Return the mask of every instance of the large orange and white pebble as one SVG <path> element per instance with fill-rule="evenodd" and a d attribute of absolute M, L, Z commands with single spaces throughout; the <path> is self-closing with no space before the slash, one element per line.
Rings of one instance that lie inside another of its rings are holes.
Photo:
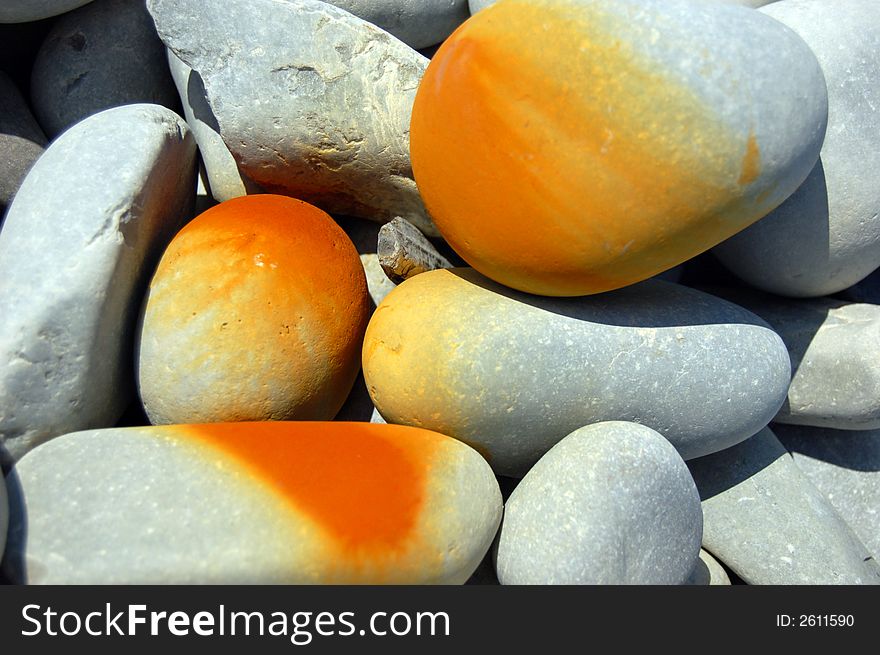
<path fill-rule="evenodd" d="M 462 257 L 484 275 L 519 290 L 546 295 L 582 295 L 610 290 L 637 282 L 679 264 L 747 227 L 785 200 L 806 177 L 818 157 L 827 121 L 827 96 L 822 70 L 808 46 L 788 28 L 749 8 L 687 0 L 503 0 L 475 14 L 444 42 L 429 64 L 416 97 L 411 120 L 411 154 L 415 178 L 427 208 L 440 232 Z"/>
<path fill-rule="evenodd" d="M 11 474 L 11 523 L 4 570 L 15 581 L 34 583 L 420 583 L 463 583 L 474 571 L 490 546 L 501 519 L 501 495 L 488 464 L 472 449 L 453 439 L 422 429 L 364 423 L 266 422 L 122 428 L 73 433 L 50 442 L 21 460 Z"/>
<path fill-rule="evenodd" d="M 256 195 L 229 200 L 201 214 L 178 233 L 162 257 L 146 298 L 137 353 L 139 390 L 147 414 L 153 424 L 259 420 L 328 420 L 338 413 L 358 374 L 361 343 L 368 318 L 369 302 L 363 269 L 353 243 L 326 213 L 304 202 L 280 196 Z"/>

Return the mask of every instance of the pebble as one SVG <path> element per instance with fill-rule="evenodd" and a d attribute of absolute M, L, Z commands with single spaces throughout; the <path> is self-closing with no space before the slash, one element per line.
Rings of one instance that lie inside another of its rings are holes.
<path fill-rule="evenodd" d="M 40 20 L 61 14 L 72 10 L 87 4 L 93 0 L 3 0 L 0 10 L 0 23 L 20 23 Z"/>
<path fill-rule="evenodd" d="M 547 452 L 524 477 L 505 504 L 496 560 L 496 570 L 501 584 L 679 584 L 686 581 L 699 558 L 702 524 L 699 494 L 681 457 L 663 436 L 643 425 L 616 421 L 593 424 L 574 431 Z"/>
<path fill-rule="evenodd" d="M 685 261 L 738 232 L 778 205 L 801 184 L 817 160 L 827 120 L 827 97 L 820 66 L 804 42 L 778 22 L 748 8 L 680 0 L 507 0 L 475 15 L 442 45 L 428 67 L 412 108 L 412 167 L 427 209 L 445 239 L 474 269 L 508 286 L 535 294 L 569 296 L 602 292 L 638 282 Z M 475 147 L 480 143 L 505 144 L 501 147 Z"/>
<path fill-rule="evenodd" d="M 53 142 L 27 175 L 8 212 L 0 237 L 0 304 L 5 310 L 0 327 L 0 408 L 0 459 L 5 465 L 45 439 L 76 430 L 112 426 L 129 402 L 133 386 L 131 343 L 142 293 L 154 265 L 168 241 L 191 212 L 195 186 L 195 143 L 183 120 L 168 109 L 153 105 L 131 105 L 104 111 L 80 123 Z"/>
<path fill-rule="evenodd" d="M 220 202 L 245 195 L 263 192 L 256 184 L 240 171 L 236 162 L 219 133 L 219 127 L 208 102 L 205 88 L 200 76 L 176 56 L 171 50 L 167 50 L 168 65 L 180 98 L 186 120 L 196 139 L 208 181 L 206 192 L 212 198 Z"/>
<path fill-rule="evenodd" d="M 94 0 L 89 5 L 73 11 L 58 19 L 46 38 L 34 62 L 31 81 L 31 99 L 36 116 L 48 136 L 53 137 L 84 118 L 112 107 L 138 103 L 159 104 L 175 110 L 178 105 L 177 94 L 169 72 L 164 49 L 143 3 L 129 0 Z"/>
<path fill-rule="evenodd" d="M 7 491 L 5 480 L 4 478 L 0 477 L 0 557 L 2 557 L 5 547 L 7 533 L 9 514 L 9 509 Z"/>
<path fill-rule="evenodd" d="M 430 241 L 416 228 L 406 220 L 398 217 L 382 226 L 378 234 L 377 252 L 380 265 L 390 280 L 396 284 L 415 275 L 440 268 L 451 268 L 452 264 L 440 254 Z"/>
<path fill-rule="evenodd" d="M 147 0 L 163 42 L 201 76 L 222 137 L 244 173 L 265 190 L 301 198 L 329 212 L 372 219 L 383 223 L 399 215 L 430 235 L 438 234 L 426 213 L 412 174 L 409 158 L 409 124 L 413 98 L 428 60 L 385 32 L 347 12 L 317 0 L 291 0 L 281 3 L 270 0 Z"/>
<path fill-rule="evenodd" d="M 736 446 L 687 463 L 701 495 L 704 521 L 703 546 L 748 584 L 880 584 L 880 567 L 857 537 L 824 496 L 807 478 L 771 431 L 766 428 L 755 436 Z"/>
<path fill-rule="evenodd" d="M 578 427 L 603 420 L 626 420 L 644 424 L 665 435 L 686 459 L 710 453 L 743 441 L 769 422 L 783 402 L 790 379 L 789 358 L 781 339 L 753 314 L 720 299 L 667 282 L 652 280 L 604 295 L 569 299 L 529 296 L 494 284 L 468 268 L 429 271 L 405 281 L 384 299 L 368 325 L 363 352 L 364 375 L 375 406 L 389 423 L 413 425 L 448 434 L 476 447 L 500 474 L 522 476 L 549 448 Z"/>
<path fill-rule="evenodd" d="M 32 115 L 26 102 L 13 82 L 4 72 L 0 70 L 0 224 L 2 217 L 29 170 L 43 152 L 48 141 Z"/>
<path fill-rule="evenodd" d="M 297 419 L 304 420 L 331 420 L 341 408 L 358 374 L 361 343 L 369 315 L 369 303 L 363 270 L 354 245 L 326 213 L 301 201 L 277 195 L 252 195 L 225 201 L 197 217 L 178 233 L 163 255 L 147 293 L 137 347 L 138 387 L 147 414 L 153 424 Z"/>
<path fill-rule="evenodd" d="M 788 299 L 743 289 L 719 291 L 722 296 L 760 316 L 777 332 L 785 343 L 791 359 L 793 375 L 787 398 L 774 422 L 852 430 L 880 429 L 880 305 L 849 303 L 828 298 L 806 299 Z"/>
<path fill-rule="evenodd" d="M 874 0 L 842 0 L 832 3 L 821 0 L 782 0 L 760 10 L 791 28 L 811 47 L 822 67 L 828 87 L 829 124 L 820 159 L 806 181 L 786 202 L 768 216 L 713 251 L 729 269 L 751 285 L 776 294 L 798 297 L 829 295 L 853 285 L 873 271 L 880 261 L 880 184 L 868 171 L 880 170 L 880 86 L 876 81 L 880 64 L 880 5 Z"/>
<path fill-rule="evenodd" d="M 88 584 L 323 583 L 460 584 L 466 581 L 488 550 L 499 525 L 502 507 L 497 482 L 482 457 L 461 443 L 427 430 L 363 423 L 268 422 L 107 429 L 76 433 L 48 442 L 18 463 L 13 472 L 10 532 L 4 568 L 11 580 L 36 584 Z"/>
<path fill-rule="evenodd" d="M 684 584 L 696 586 L 730 586 L 731 582 L 727 573 L 721 564 L 705 550 L 701 549 L 699 555 L 698 559 L 692 572 Z"/>
<path fill-rule="evenodd" d="M 470 15 L 467 0 L 328 0 L 328 4 L 341 8 L 383 29 L 415 49 L 428 47 L 441 42 Z"/>
<path fill-rule="evenodd" d="M 710 2 L 744 6 L 757 8 L 779 0 L 697 0 L 704 2 Z M 497 2 L 499 0 L 469 0 L 470 13 L 473 14 Z"/>
<path fill-rule="evenodd" d="M 876 560 L 880 561 L 880 430 L 860 431 L 845 431 L 800 426 L 778 425 L 773 428 L 778 438 L 793 456 L 795 463 L 827 498 L 866 546 Z"/>

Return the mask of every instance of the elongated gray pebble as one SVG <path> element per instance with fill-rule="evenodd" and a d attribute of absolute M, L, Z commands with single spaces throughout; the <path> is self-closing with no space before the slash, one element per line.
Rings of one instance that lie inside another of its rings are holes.
<path fill-rule="evenodd" d="M 29 170 L 42 153 L 47 142 L 46 137 L 32 115 L 28 106 L 21 94 L 10 78 L 0 70 L 0 220 Z"/>
<path fill-rule="evenodd" d="M 75 123 L 102 110 L 117 106 L 139 103 L 159 104 L 173 109 L 178 106 L 177 95 L 168 67 L 163 46 L 143 2 L 127 0 L 95 0 L 89 5 L 73 11 L 58 19 L 47 36 L 34 62 L 31 83 L 31 98 L 36 116 L 48 136 L 54 137 Z"/>
<path fill-rule="evenodd" d="M 125 408 L 133 392 L 132 335 L 144 287 L 163 248 L 190 213 L 195 189 L 195 143 L 183 120 L 168 109 L 153 105 L 131 105 L 102 112 L 82 122 L 54 141 L 27 176 L 9 210 L 0 237 L 0 304 L 4 309 L 4 320 L 0 324 L 0 452 L 5 465 L 46 439 L 78 429 L 113 425 Z"/>
<path fill-rule="evenodd" d="M 686 581 L 698 560 L 702 530 L 702 517 L 698 492 L 681 457 L 663 436 L 645 426 L 623 422 L 603 422 L 577 429 L 548 451 L 520 482 L 506 503 L 497 549 L 496 568 L 501 584 L 679 584 Z"/>
<path fill-rule="evenodd" d="M 766 428 L 741 444 L 709 456 L 690 461 L 688 465 L 700 492 L 704 517 L 703 546 L 748 584 L 880 584 L 880 568 L 867 549 L 820 491 L 809 481 L 770 429 Z"/>
<path fill-rule="evenodd" d="M 385 222 L 400 215 L 431 235 L 438 233 L 426 213 L 413 178 L 409 157 L 409 122 L 414 96 L 428 60 L 384 31 L 340 9 L 316 0 L 148 0 L 148 6 L 164 43 L 201 76 L 222 137 L 244 173 L 269 192 L 287 194 L 319 206 L 327 211 Z"/>
<path fill-rule="evenodd" d="M 751 436 L 774 416 L 784 400 L 790 378 L 789 356 L 781 339 L 758 317 L 721 299 L 668 282 L 651 280 L 610 293 L 571 299 L 539 297 L 511 291 L 466 268 L 434 270 L 406 280 L 385 298 L 368 325 L 363 352 L 364 375 L 374 404 L 388 422 L 426 427 L 463 440 L 483 451 L 498 474 L 522 476 L 551 446 L 580 426 L 604 420 L 626 420 L 645 424 L 663 434 L 686 459 L 721 450 Z"/>
<path fill-rule="evenodd" d="M 441 42 L 461 23 L 470 16 L 467 0 L 328 0 L 328 3 L 343 9 L 385 30 L 415 49 L 427 47 Z"/>

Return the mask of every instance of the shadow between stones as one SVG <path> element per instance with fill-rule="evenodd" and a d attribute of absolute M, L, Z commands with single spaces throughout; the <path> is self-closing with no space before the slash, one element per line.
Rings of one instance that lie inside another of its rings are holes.
<path fill-rule="evenodd" d="M 735 446 L 703 457 L 693 459 L 686 462 L 700 494 L 701 501 L 705 501 L 734 487 L 765 469 L 781 457 L 791 457 L 778 440 L 752 437 Z"/>

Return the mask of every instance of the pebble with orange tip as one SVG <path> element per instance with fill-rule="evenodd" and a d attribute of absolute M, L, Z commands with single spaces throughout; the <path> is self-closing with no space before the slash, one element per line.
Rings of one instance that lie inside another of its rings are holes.
<path fill-rule="evenodd" d="M 490 467 L 474 450 L 451 438 L 423 429 L 363 423 L 295 422 L 261 422 L 121 428 L 73 433 L 52 441 L 19 462 L 11 475 L 11 525 L 4 572 L 14 580 L 32 583 L 398 583 L 462 583 L 471 575 L 489 548 L 501 519 L 501 495 Z"/>
<path fill-rule="evenodd" d="M 275 195 L 254 195 L 229 200 L 199 215 L 175 237 L 160 262 L 146 298 L 137 353 L 139 391 L 148 416 L 153 424 L 272 420 L 332 420 L 346 399 L 358 372 L 361 343 L 370 311 L 365 277 L 355 246 L 326 213 L 302 201 Z"/>

